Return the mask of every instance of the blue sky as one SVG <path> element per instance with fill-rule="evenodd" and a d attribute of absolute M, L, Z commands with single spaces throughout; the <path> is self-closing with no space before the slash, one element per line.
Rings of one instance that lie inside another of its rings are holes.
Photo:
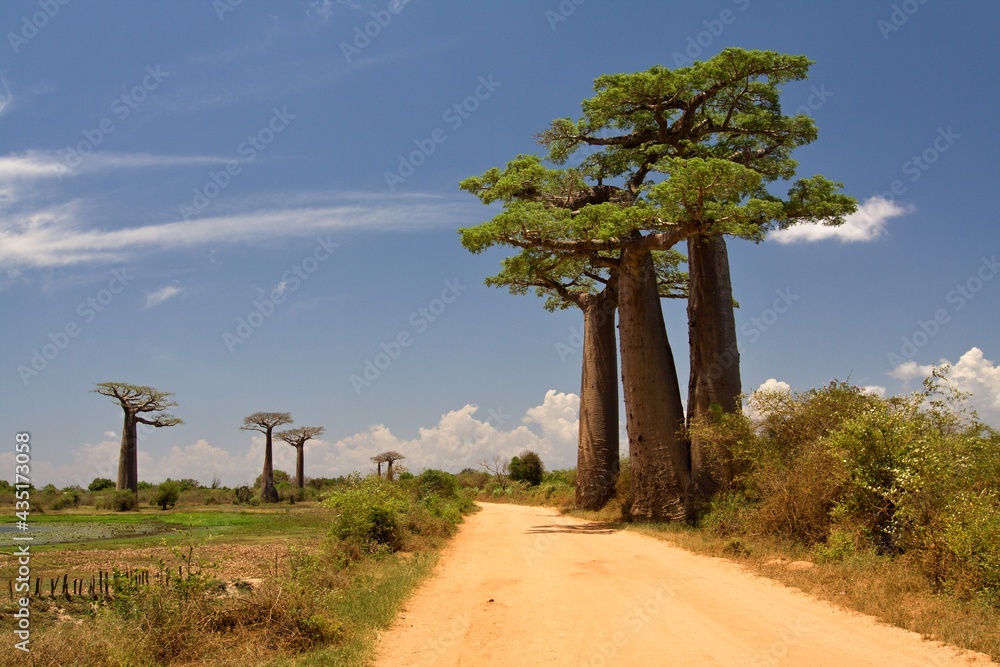
<path fill-rule="evenodd" d="M 406 454 L 411 468 L 474 466 L 487 455 L 536 448 L 551 467 L 573 465 L 580 358 L 577 313 L 548 314 L 535 297 L 515 297 L 481 285 L 504 254 L 472 255 L 461 249 L 455 229 L 487 220 L 492 211 L 457 189 L 458 181 L 537 148 L 532 137 L 556 117 L 575 116 L 598 74 L 689 64 L 731 46 L 804 54 L 816 61 L 809 81 L 786 86 L 782 103 L 816 118 L 821 138 L 798 152 L 801 176 L 824 173 L 865 205 L 838 233 L 807 227 L 758 245 L 733 243 L 731 257 L 746 390 L 775 385 L 807 390 L 837 377 L 892 394 L 916 388 L 931 365 L 946 359 L 986 420 L 1000 426 L 998 234 L 989 195 L 995 190 L 997 133 L 987 120 L 997 103 L 999 5 L 991 1 L 801 2 L 742 0 L 703 2 L 431 2 L 427 0 L 75 2 L 11 0 L 0 7 L 0 301 L 5 323 L 0 354 L 0 419 L 11 442 L 0 461 L 12 478 L 14 432 L 31 432 L 36 481 L 85 485 L 96 476 L 114 476 L 121 423 L 117 406 L 87 390 L 105 379 L 146 384 L 174 393 L 184 425 L 140 434 L 140 478 L 189 477 L 242 484 L 258 474 L 263 443 L 238 427 L 253 410 L 291 411 L 297 425 L 323 425 L 328 432 L 306 449 L 307 475 L 334 475 L 368 467 L 368 457 L 391 447 Z M 686 377 L 686 321 L 682 303 L 667 303 L 664 312 L 682 377 Z M 294 451 L 281 445 L 276 465 L 291 470 Z"/>

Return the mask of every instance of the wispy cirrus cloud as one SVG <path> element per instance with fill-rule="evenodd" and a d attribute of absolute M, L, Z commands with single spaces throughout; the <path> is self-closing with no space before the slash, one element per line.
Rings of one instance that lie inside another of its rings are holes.
<path fill-rule="evenodd" d="M 904 206 L 890 200 L 873 196 L 861 204 L 856 212 L 848 216 L 842 225 L 834 226 L 812 223 L 798 224 L 783 230 L 777 230 L 770 233 L 767 238 L 781 244 L 808 243 L 829 240 L 835 240 L 844 243 L 870 242 L 882 237 L 890 220 L 913 211 L 912 207 Z"/>
<path fill-rule="evenodd" d="M 35 211 L 11 215 L 0 220 L 0 267 L 45 267 L 125 260 L 138 254 L 195 247 L 210 244 L 256 244 L 279 238 L 292 238 L 333 231 L 362 230 L 377 232 L 415 230 L 459 225 L 469 219 L 469 205 L 444 199 L 424 197 L 384 197 L 381 202 L 332 198 L 328 197 L 326 202 L 300 206 L 281 205 L 280 201 L 251 210 L 226 215 L 110 229 L 96 225 L 99 215 L 80 199 Z"/>
<path fill-rule="evenodd" d="M 179 295 L 184 292 L 184 288 L 174 285 L 169 285 L 147 294 L 145 308 L 148 309 L 155 307 Z"/>

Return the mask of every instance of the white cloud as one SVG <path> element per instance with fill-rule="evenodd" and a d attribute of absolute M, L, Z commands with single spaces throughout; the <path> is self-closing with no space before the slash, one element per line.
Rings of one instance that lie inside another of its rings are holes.
<path fill-rule="evenodd" d="M 773 392 L 790 393 L 792 387 L 786 382 L 777 380 L 774 378 L 770 378 L 760 385 L 756 391 L 759 392 Z"/>
<path fill-rule="evenodd" d="M 0 221 L 0 266 L 60 266 L 91 262 L 121 261 L 141 251 L 156 251 L 195 247 L 211 243 L 257 243 L 277 238 L 298 237 L 339 230 L 366 229 L 373 231 L 402 231 L 444 226 L 455 227 L 467 219 L 468 205 L 422 197 L 390 197 L 380 204 L 329 199 L 326 205 L 266 208 L 220 216 L 106 230 L 91 224 L 90 219 L 96 215 L 78 200 L 22 214 L 10 214 Z"/>
<path fill-rule="evenodd" d="M 995 427 L 1000 427 L 1000 365 L 990 360 L 986 359 L 981 349 L 974 347 L 959 358 L 958 362 L 952 363 L 945 359 L 940 360 L 939 365 L 949 365 L 948 383 L 959 391 L 970 394 L 969 403 L 979 414 L 983 421 Z M 921 380 L 930 376 L 934 368 L 934 365 L 920 365 L 913 361 L 908 361 L 890 372 L 891 376 L 904 381 Z"/>
<path fill-rule="evenodd" d="M 838 226 L 831 226 L 815 223 L 805 223 L 792 226 L 786 229 L 773 231 L 768 236 L 769 240 L 773 240 L 781 244 L 804 243 L 828 240 L 837 240 L 843 243 L 866 242 L 875 240 L 883 236 L 890 219 L 912 212 L 912 207 L 906 207 L 898 204 L 893 201 L 878 197 L 872 197 L 861 204 L 856 212 L 848 216 L 843 224 Z"/>
<path fill-rule="evenodd" d="M 395 450 L 405 455 L 404 464 L 413 471 L 436 468 L 457 472 L 465 468 L 479 468 L 479 463 L 496 454 L 508 459 L 527 448 L 539 453 L 547 468 L 556 469 L 575 465 L 577 441 L 579 399 L 577 395 L 548 390 L 541 405 L 530 408 L 509 431 L 502 428 L 509 418 L 499 409 L 480 414 L 480 407 L 470 404 L 442 415 L 433 426 L 421 428 L 415 437 L 403 438 L 396 435 L 384 424 L 375 424 L 365 430 L 335 441 L 319 439 L 307 442 L 304 454 L 306 475 L 310 477 L 335 477 L 355 471 L 368 472 L 374 469 L 371 457 L 384 451 Z M 194 478 L 207 485 L 216 475 L 228 486 L 251 483 L 260 473 L 264 451 L 264 437 L 258 434 L 252 435 L 247 447 L 237 454 L 201 439 L 192 444 L 172 446 L 166 456 L 154 457 L 145 450 L 140 432 L 139 463 L 140 479 L 156 483 L 166 478 Z M 33 461 L 37 479 L 63 487 L 74 483 L 85 487 L 96 477 L 116 478 L 119 444 L 113 432 L 108 432 L 106 441 L 82 446 L 70 452 L 64 465 L 49 461 Z M 295 450 L 276 438 L 273 442 L 274 467 L 295 474 Z M 6 462 L 5 455 L 0 454 L 0 465 Z"/>
<path fill-rule="evenodd" d="M 10 106 L 13 100 L 13 96 L 5 79 L 4 75 L 0 72 L 0 84 L 3 88 L 3 92 L 0 95 L 0 115 L 2 115 Z"/>
<path fill-rule="evenodd" d="M 182 293 L 184 289 L 174 285 L 169 285 L 151 293 L 147 293 L 145 305 L 147 309 L 154 307 Z"/>
<path fill-rule="evenodd" d="M 147 168 L 164 168 L 211 165 L 229 162 L 231 158 L 195 155 L 188 156 L 168 155 L 157 155 L 146 153 L 120 153 L 101 151 L 91 153 L 81 157 L 78 165 L 70 165 L 67 155 L 55 152 L 34 150 L 18 154 L 11 154 L 0 156 L 0 183 L 7 181 L 25 181 L 57 178 L 89 171 L 120 171 Z"/>
<path fill-rule="evenodd" d="M 861 388 L 862 392 L 882 398 L 886 396 L 887 391 L 886 387 L 878 385 L 868 385 Z"/>

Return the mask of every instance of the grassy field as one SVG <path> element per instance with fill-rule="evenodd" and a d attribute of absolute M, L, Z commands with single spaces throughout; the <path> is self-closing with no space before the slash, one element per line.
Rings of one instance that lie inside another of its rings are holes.
<path fill-rule="evenodd" d="M 430 477 L 405 485 L 363 479 L 333 502 L 304 502 L 257 507 L 212 505 L 163 511 L 151 509 L 121 513 L 80 508 L 33 514 L 30 520 L 38 543 L 32 545 L 31 578 L 41 577 L 41 596 L 31 598 L 31 654 L 17 652 L 1 664 L 146 666 L 151 665 L 365 665 L 372 659 L 379 630 L 390 624 L 402 602 L 434 566 L 439 550 L 472 505 L 462 494 L 432 486 L 442 480 Z M 99 572 L 131 572 L 150 571 L 151 585 L 134 586 L 124 577 L 112 578 L 110 598 L 94 601 L 89 594 L 50 595 L 49 580 L 60 576 L 88 581 Z M 0 633 L 13 637 L 15 603 L 4 592 L 0 601 Z M 12 547 L 0 561 L 0 592 L 18 573 Z M 392 511 L 367 513 L 373 498 Z M 383 532 L 372 540 L 372 515 Z M 162 584 L 170 572 L 170 585 Z"/>

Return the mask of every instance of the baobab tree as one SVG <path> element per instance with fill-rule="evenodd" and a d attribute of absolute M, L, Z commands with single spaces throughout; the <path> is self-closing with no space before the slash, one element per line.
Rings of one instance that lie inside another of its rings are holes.
<path fill-rule="evenodd" d="M 608 178 L 625 177 L 627 188 L 635 190 L 664 175 L 671 179 L 683 159 L 720 160 L 756 173 L 758 185 L 744 195 L 772 204 L 782 201 L 765 191 L 765 183 L 794 178 L 797 166 L 790 153 L 797 147 L 813 142 L 819 134 L 813 120 L 806 115 L 784 116 L 780 102 L 782 84 L 805 79 L 812 62 L 803 56 L 729 48 L 706 61 L 673 70 L 658 66 L 643 72 L 602 76 L 595 80 L 595 96 L 582 102 L 583 116 L 577 121 L 558 119 L 539 137 L 556 163 L 565 162 L 578 147 L 600 148 L 585 160 Z M 711 418 L 713 405 L 728 413 L 737 410 L 742 391 L 732 289 L 726 235 L 760 241 L 768 228 L 805 221 L 838 224 L 857 207 L 854 199 L 836 192 L 841 185 L 817 176 L 796 182 L 783 206 L 763 207 L 737 220 L 715 211 L 702 211 L 689 218 L 685 236 L 690 280 L 688 305 L 690 366 L 687 423 Z M 694 482 L 703 495 L 714 490 L 700 441 L 690 443 Z"/>
<path fill-rule="evenodd" d="M 704 452 L 697 446 L 691 451 L 675 365 L 663 322 L 651 253 L 695 238 L 693 265 L 689 257 L 690 292 L 697 292 L 697 323 L 688 329 L 692 338 L 694 387 L 713 380 L 711 369 L 725 359 L 738 375 L 738 357 L 725 356 L 735 352 L 735 326 L 705 313 L 732 314 L 733 302 L 727 261 L 717 241 L 727 234 L 760 241 L 768 229 L 805 221 L 838 224 L 856 208 L 856 201 L 838 192 L 840 185 L 818 176 L 793 182 L 785 200 L 765 190 L 765 182 L 793 178 L 796 164 L 789 156 L 792 149 L 816 138 L 811 118 L 781 115 L 779 85 L 806 77 L 808 59 L 769 52 L 727 49 L 711 60 L 675 70 L 657 66 L 646 72 L 599 77 L 595 82 L 596 97 L 584 101 L 582 119 L 558 118 L 539 138 L 554 163 L 564 163 L 580 147 L 598 148 L 577 169 L 582 181 L 566 199 L 571 205 L 533 195 L 533 182 L 525 186 L 512 179 L 497 179 L 505 210 L 475 233 L 484 248 L 497 243 L 578 253 L 618 253 L 618 307 L 622 375 L 633 480 L 632 518 L 677 520 L 689 517 L 695 492 L 708 477 Z"/>
<path fill-rule="evenodd" d="M 272 454 L 272 435 L 273 429 L 280 425 L 289 424 L 294 422 L 289 412 L 255 412 L 245 418 L 241 430 L 257 431 L 265 434 L 265 456 L 261 478 L 261 497 L 263 502 L 271 503 L 278 502 L 279 497 L 274 484 Z"/>
<path fill-rule="evenodd" d="M 391 450 L 382 453 L 370 459 L 378 464 L 378 473 L 381 477 L 381 463 L 387 463 L 386 477 L 389 481 L 393 481 L 393 466 L 396 461 L 405 459 L 405 456 L 395 451 Z"/>
<path fill-rule="evenodd" d="M 296 483 L 299 489 L 304 489 L 304 446 L 307 441 L 321 436 L 325 431 L 324 427 L 299 427 L 279 432 L 274 435 L 296 449 Z"/>
<path fill-rule="evenodd" d="M 524 294 L 533 288 L 538 296 L 545 298 L 544 307 L 551 312 L 577 306 L 583 313 L 582 338 L 582 361 L 578 437 L 576 496 L 576 507 L 593 510 L 600 509 L 614 493 L 619 461 L 618 373 L 615 316 L 617 305 L 617 254 L 596 253 L 580 257 L 570 253 L 529 248 L 502 261 L 502 272 L 485 280 L 486 285 L 508 288 L 513 294 Z M 685 295 L 685 277 L 677 271 L 677 265 L 683 258 L 675 252 L 654 252 L 661 297 L 681 297 Z M 538 183 L 532 185 L 537 196 L 543 186 Z M 486 183 L 481 181 L 475 189 L 479 191 Z M 530 162 L 537 162 L 537 158 L 523 157 Z M 463 185 L 474 186 L 472 179 Z M 524 185 L 523 174 L 518 178 Z"/>
<path fill-rule="evenodd" d="M 382 472 L 381 465 L 386 462 L 383 454 L 379 454 L 370 458 L 372 462 L 376 463 L 377 467 L 377 474 L 380 478 L 382 476 Z"/>
<path fill-rule="evenodd" d="M 118 382 L 98 382 L 93 392 L 115 399 L 123 410 L 124 414 L 116 490 L 129 490 L 137 494 L 138 477 L 137 466 L 137 425 L 141 423 L 158 428 L 182 424 L 182 420 L 164 411 L 177 406 L 176 402 L 169 400 L 172 393 L 159 391 L 151 387 Z"/>

